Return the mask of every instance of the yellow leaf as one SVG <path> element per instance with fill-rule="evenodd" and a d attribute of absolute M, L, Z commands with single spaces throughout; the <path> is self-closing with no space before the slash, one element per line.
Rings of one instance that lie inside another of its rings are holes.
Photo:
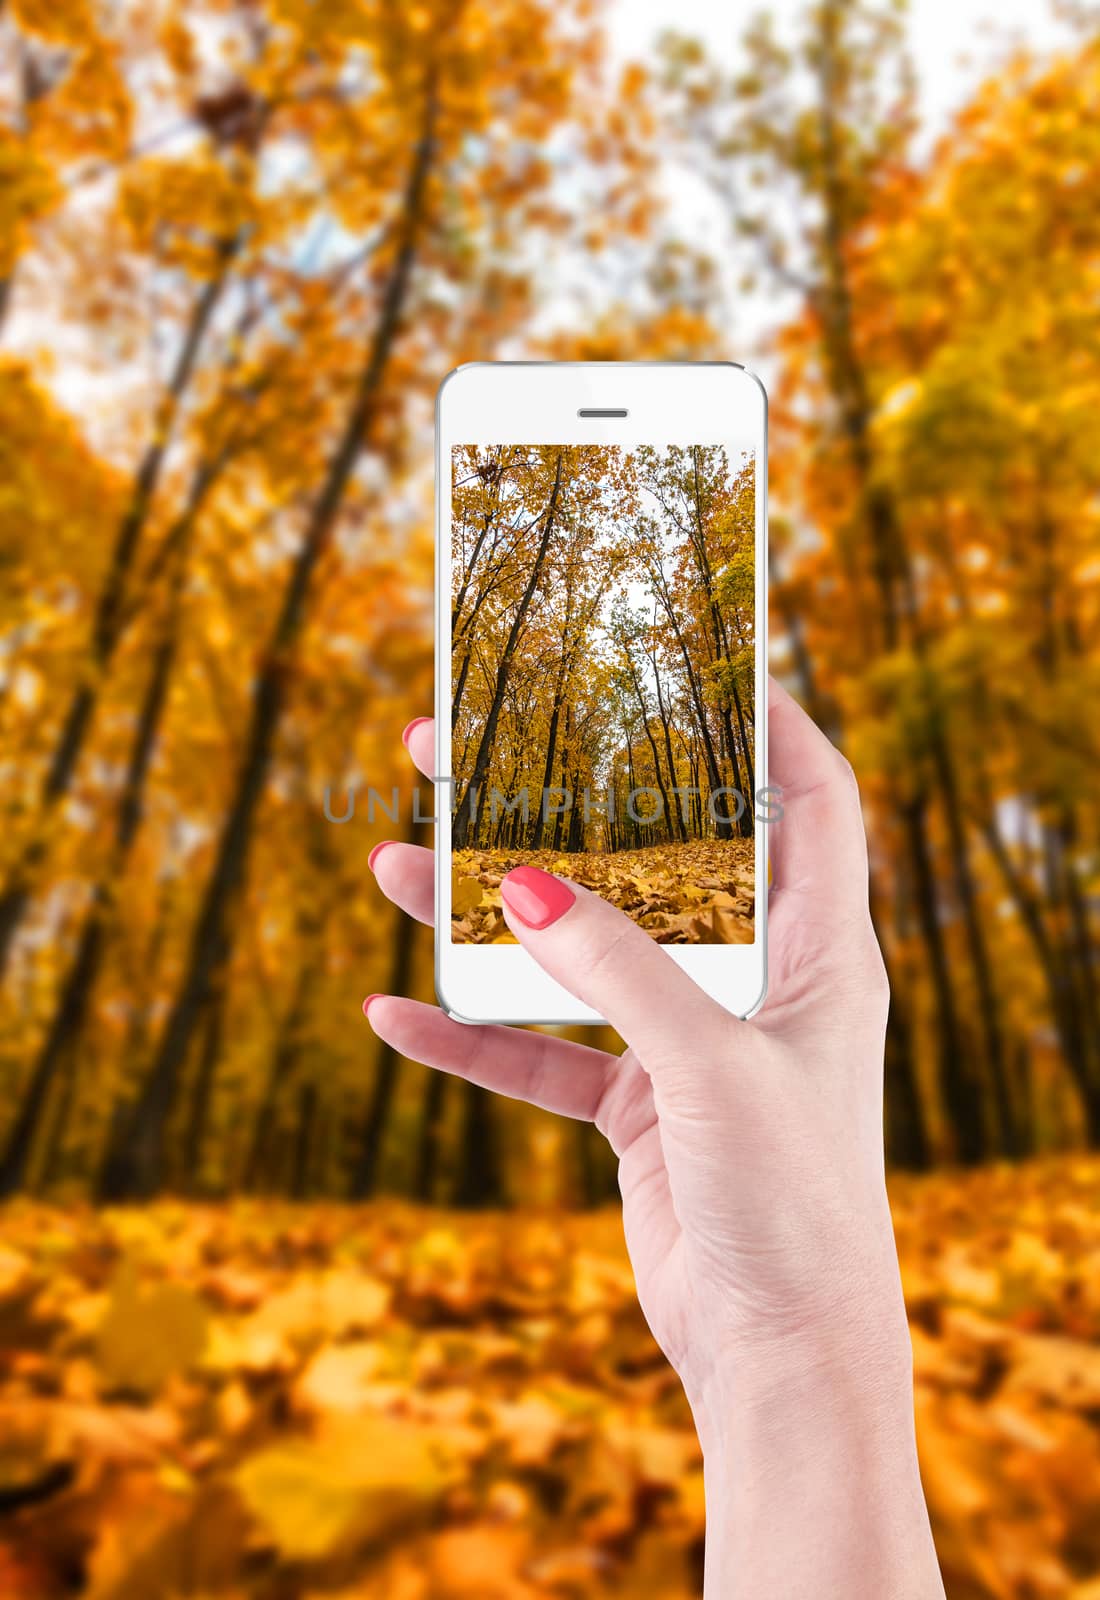
<path fill-rule="evenodd" d="M 148 1394 L 156 1392 L 171 1377 L 195 1365 L 202 1353 L 207 1340 L 208 1316 L 199 1298 L 180 1285 L 164 1281 L 150 1288 L 141 1288 L 133 1262 L 126 1262 L 119 1273 L 98 1332 L 97 1363 L 107 1385 Z"/>
<path fill-rule="evenodd" d="M 392 1537 L 424 1518 L 453 1479 L 453 1463 L 437 1430 L 383 1415 L 368 1415 L 330 1425 L 314 1438 L 291 1438 L 246 1460 L 235 1476 L 245 1504 L 283 1554 L 298 1560 L 319 1559 L 340 1548 L 363 1546 L 385 1535 Z"/>
<path fill-rule="evenodd" d="M 380 1345 L 366 1342 L 324 1347 L 310 1362 L 295 1388 L 295 1399 L 309 1410 L 353 1413 L 362 1411 L 370 1382 L 380 1367 L 382 1352 Z"/>
<path fill-rule="evenodd" d="M 354 1330 L 372 1330 L 383 1320 L 389 1308 L 391 1295 L 387 1286 L 364 1273 L 347 1270 L 332 1270 L 322 1274 L 300 1278 L 291 1286 L 273 1296 L 247 1320 L 252 1327 L 284 1336 L 292 1342 L 308 1342 L 325 1338 L 339 1338 Z"/>
<path fill-rule="evenodd" d="M 455 874 L 452 879 L 452 914 L 461 915 L 481 904 L 483 899 L 482 887 L 476 879 L 461 877 Z"/>

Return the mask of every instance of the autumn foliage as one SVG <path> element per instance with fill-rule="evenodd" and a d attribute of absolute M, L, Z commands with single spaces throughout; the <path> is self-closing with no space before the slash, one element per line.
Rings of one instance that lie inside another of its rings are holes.
<path fill-rule="evenodd" d="M 215 1210 L 162 1202 L 144 1210 L 61 1214 L 24 1203 L 9 1212 L 0 1270 L 0 1356 L 4 1370 L 0 1570 L 10 1600 L 59 1600 L 77 1585 L 95 1600 L 150 1600 L 154 1596 L 337 1596 L 344 1600 L 524 1600 L 632 1595 L 684 1600 L 699 1592 L 703 1510 L 700 1454 L 684 1396 L 641 1320 L 616 1210 L 563 1219 L 559 1214 L 461 1218 L 390 1202 L 366 1209 L 243 1203 Z M 921 1463 L 949 1595 L 967 1600 L 1038 1593 L 1087 1600 L 1100 1554 L 1100 1406 L 1099 1165 L 1082 1158 L 967 1177 L 899 1180 L 892 1197 L 914 1344 Z"/>
<path fill-rule="evenodd" d="M 755 23 L 733 74 L 678 37 L 620 73 L 588 0 L 164 0 L 6 0 L 0 20 L 0 1184 L 7 1202 L 0 1259 L 0 1590 L 21 1598 L 436 1597 L 695 1593 L 702 1525 L 697 1458 L 682 1400 L 640 1323 L 611 1210 L 615 1167 L 600 1139 L 429 1073 L 371 1039 L 358 1010 L 366 991 L 431 994 L 430 940 L 373 891 L 366 856 L 396 825 L 351 800 L 410 784 L 399 731 L 431 705 L 431 396 L 450 366 L 492 356 L 744 358 L 733 271 L 783 313 L 772 348 L 772 665 L 855 762 L 869 826 L 872 906 L 892 981 L 886 1132 L 916 1358 L 923 1465 L 952 1600 L 1095 1600 L 1097 1579 L 1096 1162 L 1080 1151 L 1100 1141 L 1100 846 L 1097 274 L 1100 50 L 1084 16 L 1060 55 L 1002 61 L 934 145 L 921 132 L 898 9 L 869 0 L 808 5 L 788 37 Z M 669 779 L 706 760 L 705 722 L 721 778 L 753 750 L 736 640 L 694 640 L 708 687 L 702 718 L 652 595 L 601 695 L 605 758 Z M 609 897 L 671 939 L 716 934 L 744 910 L 748 877 L 711 871 L 712 838 L 693 838 L 688 888 L 644 833 L 597 857 Z M 472 932 L 495 937 L 500 870 L 519 841 L 473 838 L 459 858 Z M 716 199 L 729 237 L 687 239 L 663 197 L 659 150 Z M 554 759 L 579 757 L 584 703 L 567 695 L 572 624 L 545 613 L 551 675 L 564 666 Z M 670 665 L 669 754 L 654 682 L 628 682 L 651 649 Z M 579 857 L 556 826 L 528 848 Z"/>

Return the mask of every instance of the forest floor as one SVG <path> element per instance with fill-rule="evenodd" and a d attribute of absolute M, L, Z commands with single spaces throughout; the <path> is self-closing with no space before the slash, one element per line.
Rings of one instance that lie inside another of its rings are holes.
<path fill-rule="evenodd" d="M 239 1202 L 220 1207 L 162 1201 L 140 1210 L 63 1210 L 23 1201 L 5 1207 L 0 1255 L 0 1594 L 14 1600 L 549 1600 L 687 1600 L 698 1595 L 704 1515 L 700 1459 L 687 1407 L 638 1310 L 617 1212 L 456 1214 L 384 1201 L 365 1207 Z M 925 1485 L 951 1600 L 1095 1600 L 1100 1591 L 1100 1159 L 1076 1157 L 893 1182 L 892 1198 L 914 1345 L 917 1419 Z"/>
<path fill-rule="evenodd" d="M 461 850 L 453 854 L 452 933 L 457 943 L 516 943 L 503 918 L 500 893 L 501 877 L 518 865 L 530 865 L 557 873 L 595 891 L 627 913 L 660 943 L 751 943 L 753 936 L 754 886 L 754 841 L 741 839 L 729 841 L 705 840 L 656 846 L 610 854 L 589 852 L 569 854 L 546 850 Z"/>

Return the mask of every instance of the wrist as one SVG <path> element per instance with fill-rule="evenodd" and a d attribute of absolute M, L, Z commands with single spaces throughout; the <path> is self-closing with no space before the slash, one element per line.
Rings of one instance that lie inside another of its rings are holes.
<path fill-rule="evenodd" d="M 857 1228 L 848 1222 L 816 1232 L 810 1247 L 769 1268 L 764 1285 L 740 1291 L 714 1323 L 724 1334 L 708 1347 L 696 1346 L 700 1366 L 680 1372 L 702 1437 L 720 1441 L 730 1417 L 747 1406 L 765 1409 L 793 1388 L 815 1392 L 822 1399 L 833 1390 L 844 1391 L 854 1373 L 870 1393 L 900 1393 L 911 1404 L 912 1352 L 892 1225 L 884 1193 L 878 1216 L 868 1207 L 861 1209 Z"/>
<path fill-rule="evenodd" d="M 819 1410 L 842 1406 L 848 1416 L 858 1409 L 897 1405 L 912 1409 L 912 1350 L 900 1287 L 885 1284 L 881 1293 L 858 1301 L 848 1300 L 793 1319 L 789 1327 L 759 1329 L 730 1338 L 703 1375 L 684 1381 L 704 1450 L 721 1450 L 746 1413 L 762 1417 L 785 1411 L 795 1397 Z"/>
<path fill-rule="evenodd" d="M 848 1431 L 874 1439 L 885 1426 L 892 1432 L 899 1423 L 911 1432 L 913 1424 L 912 1350 L 906 1329 L 882 1328 L 872 1333 L 865 1323 L 857 1332 L 800 1334 L 783 1343 L 775 1341 L 715 1370 L 701 1400 L 691 1402 L 703 1451 L 721 1463 L 741 1454 L 748 1434 L 784 1436 L 784 1430 L 801 1419 L 806 1427 Z"/>
<path fill-rule="evenodd" d="M 696 1417 L 703 1449 L 707 1508 L 707 1600 L 733 1600 L 765 1593 L 786 1600 L 942 1600 L 943 1593 L 919 1477 L 913 1416 L 911 1348 L 906 1328 L 870 1309 L 856 1330 L 818 1329 L 813 1336 L 803 1333 L 716 1373 Z"/>

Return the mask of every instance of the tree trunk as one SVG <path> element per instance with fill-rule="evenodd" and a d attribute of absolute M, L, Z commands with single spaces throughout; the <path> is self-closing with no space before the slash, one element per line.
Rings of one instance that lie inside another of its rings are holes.
<path fill-rule="evenodd" d="M 743 837 L 751 837 L 754 828 L 751 786 L 747 786 L 744 780 L 738 755 L 738 742 L 733 729 L 730 703 L 725 699 L 720 707 L 721 727 L 729 757 L 734 788 L 744 801 L 736 822 L 737 831 Z"/>
<path fill-rule="evenodd" d="M 1064 896 L 1069 912 L 1067 938 L 1071 959 L 1076 967 L 1087 1027 L 1100 1049 L 1100 999 L 1097 992 L 1097 970 L 1096 947 L 1091 931 L 1089 904 L 1082 890 L 1080 879 L 1073 862 L 1073 854 L 1078 842 L 1077 816 L 1069 805 L 1063 805 L 1059 825 Z"/>
<path fill-rule="evenodd" d="M 463 697 L 472 655 L 472 638 L 464 652 L 457 680 L 455 685 L 452 702 L 451 726 L 452 732 L 457 724 L 459 712 Z"/>
<path fill-rule="evenodd" d="M 145 788 L 165 705 L 178 642 L 178 616 L 190 536 L 208 492 L 224 464 L 224 456 L 215 464 L 201 463 L 195 474 L 184 512 L 165 539 L 171 541 L 174 564 L 164 621 L 135 729 L 126 776 L 117 807 L 114 846 L 106 871 L 95 885 L 78 941 L 75 958 L 60 992 L 29 1081 L 26 1096 L 0 1162 L 0 1198 L 13 1192 L 24 1182 L 27 1156 L 59 1062 L 69 1050 L 77 1054 L 95 982 L 101 967 L 113 903 L 113 888 L 122 878 L 143 816 Z"/>
<path fill-rule="evenodd" d="M 504 447 L 498 445 L 496 455 L 497 474 L 489 510 L 483 518 L 483 524 L 460 582 L 452 607 L 451 625 L 452 639 L 456 634 L 471 581 L 482 549 L 500 506 L 501 463 Z M 462 631 L 468 633 L 471 623 L 475 618 L 480 603 L 479 599 L 470 618 L 464 624 Z"/>
<path fill-rule="evenodd" d="M 931 711 L 937 722 L 933 732 L 933 757 L 941 792 L 941 801 L 947 822 L 953 873 L 965 924 L 972 967 L 974 971 L 986 1046 L 986 1055 L 1000 1135 L 1002 1150 L 1010 1157 L 1020 1156 L 1021 1147 L 1008 1079 L 1008 1065 L 999 1019 L 1000 1006 L 978 905 L 953 763 L 947 748 L 945 732 L 939 722 L 938 709 L 936 705 Z"/>
<path fill-rule="evenodd" d="M 453 832 L 453 846 L 458 849 L 465 848 L 478 834 L 471 821 L 471 800 L 477 808 L 489 768 L 500 714 L 510 675 L 513 655 L 539 580 L 555 522 L 561 483 L 564 451 L 559 449 L 554 482 L 544 522 L 543 531 L 529 578 L 512 623 L 498 670 L 492 701 L 475 760 L 473 773 L 461 799 L 457 801 Z"/>
<path fill-rule="evenodd" d="M 154 431 L 140 462 L 125 511 L 118 526 L 105 580 L 96 603 L 90 646 L 90 670 L 83 674 L 72 694 L 44 779 L 33 833 L 15 863 L 0 894 L 0 981 L 5 974 L 12 946 L 32 892 L 34 874 L 47 852 L 49 819 L 69 789 L 88 732 L 104 676 L 121 637 L 125 596 L 137 550 L 151 509 L 174 424 L 183 397 L 189 385 L 207 331 L 226 284 L 228 268 L 242 241 L 240 234 L 222 245 L 219 270 L 199 295 L 167 389 L 157 413 Z"/>
<path fill-rule="evenodd" d="M 70 1053 L 65 1058 L 55 1078 L 51 1110 L 45 1131 L 43 1152 L 37 1175 L 31 1179 L 31 1185 L 38 1193 L 48 1193 L 61 1177 L 67 1136 L 78 1083 L 78 1063 L 75 1054 Z"/>
<path fill-rule="evenodd" d="M 879 943 L 890 989 L 890 1006 L 885 1055 L 886 1143 L 887 1156 L 892 1165 L 911 1170 L 926 1170 L 931 1163 L 931 1152 L 919 1087 L 912 1030 L 906 1008 L 891 970 L 887 945 L 881 926 L 875 883 L 872 876 L 869 882 L 869 900 L 872 919 L 879 933 Z"/>
<path fill-rule="evenodd" d="M 461 1087 L 464 1110 L 461 1165 L 454 1203 L 462 1209 L 481 1209 L 501 1204 L 503 1189 L 495 1111 L 495 1100 L 491 1092 L 463 1079 Z"/>
<path fill-rule="evenodd" d="M 59 1069 L 71 1048 L 93 986 L 101 955 L 102 906 L 94 904 L 85 922 L 69 978 L 35 1062 L 16 1117 L 8 1136 L 0 1166 L 0 1198 L 8 1198 L 24 1185 L 29 1169 L 41 1120 Z"/>
<path fill-rule="evenodd" d="M 819 112 L 822 152 L 824 209 L 822 243 L 825 279 L 816 307 L 822 322 L 825 367 L 837 402 L 870 541 L 873 576 L 879 591 L 883 646 L 890 653 L 902 642 L 900 597 L 907 594 L 914 649 L 921 655 L 924 638 L 917 622 L 909 564 L 895 506 L 886 488 L 875 480 L 867 383 L 855 342 L 845 234 L 846 205 L 843 190 L 835 112 L 837 63 L 836 15 L 823 11 L 819 66 L 821 93 Z M 985 1146 L 980 1089 L 966 1054 L 940 920 L 926 819 L 927 800 L 923 796 L 899 804 L 923 942 L 927 950 L 937 1008 L 940 1084 L 944 1102 L 954 1122 L 958 1158 L 966 1163 L 981 1160 Z M 948 758 L 946 749 L 935 754 L 938 767 Z"/>
<path fill-rule="evenodd" d="M 636 788 L 636 777 L 633 759 L 632 732 L 627 734 L 627 764 L 628 798 L 626 816 L 626 825 L 629 830 L 629 840 L 632 847 L 636 847 L 640 842 L 639 825 L 628 809 L 633 806 L 633 794 Z"/>
<path fill-rule="evenodd" d="M 565 707 L 565 722 L 560 771 L 560 787 L 563 793 L 572 792 L 573 800 L 569 813 L 568 828 L 564 822 L 564 812 L 556 814 L 552 846 L 553 850 L 560 850 L 564 845 L 571 850 L 575 848 L 571 842 L 576 821 L 581 814 L 581 803 L 579 793 L 579 779 L 575 777 L 571 789 L 568 783 L 568 761 L 570 756 L 573 731 L 572 704 L 567 700 Z"/>
<path fill-rule="evenodd" d="M 706 716 L 705 706 L 691 657 L 662 574 L 651 571 L 667 618 L 681 652 L 689 693 L 695 712 L 711 793 L 718 791 L 723 784 Z M 716 837 L 729 840 L 733 834 L 733 825 L 720 810 L 715 823 Z"/>
<path fill-rule="evenodd" d="M 296 1201 L 304 1200 L 310 1192 L 311 1184 L 310 1166 L 318 1108 L 318 1092 L 316 1083 L 309 1081 L 300 1086 L 289 1186 L 290 1197 Z"/>
<path fill-rule="evenodd" d="M 649 718 L 641 686 L 627 645 L 626 653 L 627 665 L 638 703 L 644 727 L 653 758 L 658 788 L 662 800 L 663 816 L 669 839 L 674 838 L 670 801 L 661 768 L 658 747 L 650 726 Z"/>
<path fill-rule="evenodd" d="M 535 848 L 548 848 L 547 831 L 557 832 L 561 820 L 560 812 L 556 815 L 552 826 L 548 813 L 549 797 L 553 780 L 558 728 L 562 705 L 561 699 L 562 683 L 561 675 L 555 688 L 553 707 L 548 733 L 546 758 L 542 787 L 538 801 Z"/>
<path fill-rule="evenodd" d="M 281 609 L 258 680 L 237 783 L 193 935 L 184 979 L 169 1015 L 153 1067 L 136 1104 L 126 1135 L 108 1159 L 102 1188 L 107 1199 L 133 1198 L 151 1194 L 159 1179 L 164 1129 L 174 1103 L 180 1073 L 215 975 L 228 954 L 227 915 L 245 876 L 252 830 L 285 702 L 292 655 L 303 623 L 314 569 L 328 544 L 352 472 L 364 446 L 403 311 L 422 221 L 425 188 L 434 148 L 435 90 L 429 85 L 424 124 L 412 165 L 402 213 L 402 238 L 385 291 L 381 311 L 345 426 L 288 580 Z"/>
<path fill-rule="evenodd" d="M 950 960 L 944 940 L 926 830 L 926 801 L 920 796 L 902 806 L 902 820 L 919 921 L 929 955 L 939 1037 L 939 1084 L 943 1102 L 952 1120 L 956 1159 L 967 1165 L 981 1161 L 986 1153 L 981 1091 L 974 1077 L 958 1018 L 950 973 Z"/>
<path fill-rule="evenodd" d="M 287 1084 L 292 1080 L 301 1051 L 301 1037 L 307 1009 L 317 978 L 317 967 L 312 960 L 304 960 L 300 967 L 291 1002 L 281 1026 L 260 1099 L 243 1168 L 242 1185 L 246 1191 L 255 1192 L 270 1182 L 273 1137 L 279 1105 Z"/>
<path fill-rule="evenodd" d="M 1026 875 L 1017 868 L 996 825 L 995 815 L 990 804 L 982 824 L 983 835 L 1022 925 L 1032 944 L 1047 990 L 1052 1022 L 1057 1035 L 1060 1052 L 1085 1108 L 1093 1097 L 1100 1106 L 1100 1059 L 1094 1061 L 1100 1036 L 1085 1026 L 1072 967 L 1062 956 L 1045 921 L 1041 904 Z"/>
<path fill-rule="evenodd" d="M 414 1198 L 424 1204 L 431 1204 L 435 1199 L 447 1087 L 447 1073 L 429 1068 L 418 1136 L 416 1159 L 414 1169 L 412 1188 Z"/>
<path fill-rule="evenodd" d="M 730 667 L 730 647 L 728 634 L 714 588 L 713 571 L 706 545 L 699 473 L 699 446 L 693 446 L 693 472 L 695 507 L 696 537 L 692 542 L 696 558 L 696 563 L 711 619 L 715 668 L 723 661 Z M 744 790 L 737 742 L 732 727 L 730 694 L 724 685 L 719 684 L 722 695 L 721 715 L 726 732 L 728 752 L 733 770 L 734 786 L 743 793 L 745 804 L 738 822 L 738 830 L 744 838 L 751 836 L 754 830 L 754 789 L 753 766 L 739 695 L 733 686 L 741 735 L 740 748 L 744 757 L 748 788 Z"/>
<path fill-rule="evenodd" d="M 364 1200 L 377 1191 L 382 1146 L 389 1124 L 401 1057 L 390 1044 L 380 1040 L 376 1057 L 374 1083 L 365 1118 L 358 1156 L 351 1180 L 350 1195 L 353 1200 Z M 407 994 L 418 928 L 414 920 L 398 910 L 393 945 L 392 962 L 387 992 L 398 995 Z"/>
<path fill-rule="evenodd" d="M 226 1000 L 225 989 L 221 986 L 208 1007 L 205 1033 L 187 1115 L 182 1147 L 183 1159 L 181 1185 L 187 1194 L 196 1195 L 202 1193 L 202 1157 L 217 1069 L 222 1052 L 224 1015 Z"/>
<path fill-rule="evenodd" d="M 753 738 L 746 727 L 745 716 L 739 692 L 735 684 L 731 683 L 731 687 L 734 709 L 736 713 L 747 779 L 746 808 L 742 818 L 748 827 L 742 831 L 748 836 L 754 833 L 755 827 L 755 772 L 753 754 Z"/>
<path fill-rule="evenodd" d="M 660 676 L 654 651 L 650 657 L 654 677 L 659 715 L 662 726 L 664 743 L 672 791 L 678 787 L 676 765 L 673 753 L 669 720 L 662 693 Z M 682 842 L 687 842 L 687 825 L 678 796 L 675 815 L 672 820 L 676 836 Z"/>
<path fill-rule="evenodd" d="M 568 831 L 565 842 L 565 848 L 570 853 L 579 853 L 585 849 L 583 805 L 576 804 L 576 797 L 580 792 L 581 774 L 578 770 L 573 776 L 572 792 L 574 796 L 574 804 L 570 814 Z"/>

